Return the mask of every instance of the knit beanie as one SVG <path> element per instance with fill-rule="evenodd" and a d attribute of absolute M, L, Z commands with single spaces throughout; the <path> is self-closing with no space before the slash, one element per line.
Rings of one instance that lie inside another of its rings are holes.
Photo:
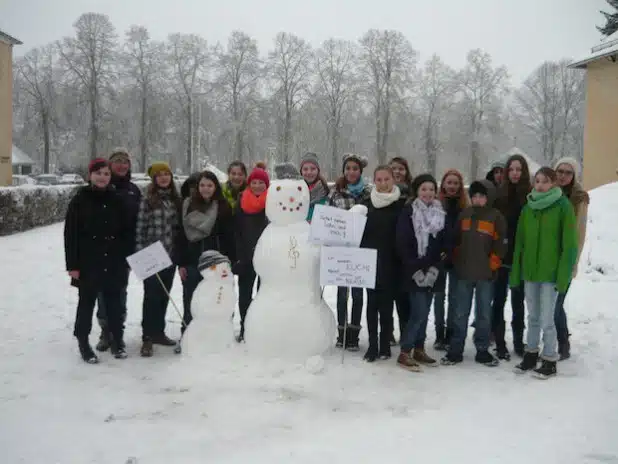
<path fill-rule="evenodd" d="M 303 155 L 303 156 L 300 161 L 300 169 L 302 172 L 303 165 L 308 163 L 313 165 L 320 171 L 321 169 L 319 164 L 319 160 L 317 154 L 312 152 L 308 152 Z"/>
<path fill-rule="evenodd" d="M 436 180 L 431 174 L 427 173 L 425 174 L 421 174 L 415 177 L 412 184 L 414 196 L 418 196 L 418 191 L 420 187 L 423 183 L 429 182 L 433 184 L 437 194 L 438 192 L 438 188 Z"/>
<path fill-rule="evenodd" d="M 100 157 L 92 160 L 90 162 L 88 166 L 88 173 L 90 174 L 104 167 L 109 167 L 109 161 L 105 159 Z"/>
<path fill-rule="evenodd" d="M 577 180 L 581 172 L 581 167 L 579 163 L 575 158 L 569 157 L 564 157 L 560 159 L 554 164 L 554 170 L 556 170 L 560 164 L 567 164 L 571 166 L 574 172 L 574 176 L 575 180 Z"/>
<path fill-rule="evenodd" d="M 198 263 L 198 271 L 202 272 L 201 271 L 210 267 L 215 266 L 219 264 L 227 262 L 227 263 L 231 264 L 229 258 L 222 254 L 218 251 L 214 250 L 207 250 L 200 255 Z"/>
<path fill-rule="evenodd" d="M 110 163 L 119 160 L 117 161 L 123 160 L 129 162 L 127 163 L 131 163 L 131 158 L 129 153 L 127 149 L 120 147 L 114 149 L 109 157 L 109 161 Z"/>
<path fill-rule="evenodd" d="M 148 176 L 152 179 L 159 174 L 163 172 L 167 172 L 172 173 L 171 169 L 168 163 L 164 162 L 155 162 L 149 167 L 147 172 Z"/>
<path fill-rule="evenodd" d="M 367 159 L 359 155 L 353 154 L 347 154 L 343 156 L 343 161 L 342 170 L 345 174 L 345 168 L 347 163 L 350 162 L 354 162 L 359 165 L 359 167 L 362 174 L 364 168 L 368 165 Z"/>
<path fill-rule="evenodd" d="M 477 194 L 482 194 L 480 195 L 488 196 L 488 190 L 486 186 L 481 182 L 479 181 L 473 181 L 469 188 L 469 196 L 472 197 Z"/>
<path fill-rule="evenodd" d="M 250 174 L 247 180 L 247 184 L 250 184 L 254 180 L 259 180 L 263 181 L 266 185 L 268 187 L 270 183 L 270 179 L 267 171 L 266 170 L 266 165 L 262 162 L 258 162 L 253 169 Z"/>
<path fill-rule="evenodd" d="M 293 164 L 288 162 L 289 163 L 282 163 L 275 165 L 274 169 L 276 178 L 279 179 L 298 179 L 301 177 L 299 172 Z"/>

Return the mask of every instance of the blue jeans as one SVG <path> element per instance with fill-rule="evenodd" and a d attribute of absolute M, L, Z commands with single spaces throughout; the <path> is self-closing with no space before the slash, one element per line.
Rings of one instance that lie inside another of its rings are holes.
<path fill-rule="evenodd" d="M 568 341 L 569 333 L 568 327 L 567 316 L 564 308 L 564 304 L 566 296 L 570 287 L 570 284 L 565 293 L 558 294 L 556 301 L 554 320 L 556 328 L 557 334 L 557 338 L 559 343 L 565 343 Z"/>
<path fill-rule="evenodd" d="M 441 332 L 446 327 L 449 332 L 450 332 L 454 325 L 453 319 L 456 312 L 457 300 L 457 282 L 458 280 L 454 269 L 446 273 L 445 279 L 448 278 L 448 284 L 444 284 L 448 291 L 435 292 L 433 297 L 434 305 L 434 320 L 436 331 Z M 448 310 L 446 310 L 445 305 L 446 295 L 448 292 Z"/>
<path fill-rule="evenodd" d="M 468 327 L 468 322 L 471 310 L 473 297 L 475 297 L 475 323 L 474 342 L 477 352 L 483 352 L 489 349 L 491 327 L 492 305 L 494 282 L 490 280 L 484 281 L 473 281 L 459 280 L 457 286 L 457 299 L 458 301 L 454 318 L 454 324 L 449 352 L 449 356 L 457 358 L 461 358 L 463 354 Z"/>
<path fill-rule="evenodd" d="M 415 348 L 420 349 L 424 348 L 428 318 L 431 306 L 432 293 L 427 291 L 414 291 L 409 294 L 410 304 L 410 314 L 401 343 L 401 351 L 408 352 Z"/>
<path fill-rule="evenodd" d="M 524 282 L 526 303 L 528 307 L 528 319 L 527 342 L 526 351 L 531 352 L 538 353 L 542 330 L 543 344 L 543 350 L 541 354 L 542 358 L 549 361 L 554 361 L 558 360 L 557 349 L 557 336 L 554 320 L 556 301 L 558 296 L 554 283 L 542 282 L 529 282 Z"/>

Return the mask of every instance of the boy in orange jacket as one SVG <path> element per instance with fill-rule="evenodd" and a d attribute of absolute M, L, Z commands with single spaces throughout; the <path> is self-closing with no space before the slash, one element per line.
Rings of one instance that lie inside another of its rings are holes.
<path fill-rule="evenodd" d="M 461 212 L 458 220 L 454 265 L 458 280 L 457 289 L 457 302 L 452 337 L 447 355 L 441 361 L 441 365 L 453 365 L 462 362 L 469 317 L 471 311 L 473 295 L 475 295 L 475 326 L 474 341 L 477 352 L 475 359 L 477 363 L 492 367 L 498 365 L 498 360 L 489 353 L 493 291 L 493 282 L 507 248 L 507 233 L 506 221 L 500 212 L 492 206 L 496 194 L 494 186 L 489 180 L 474 181 L 470 186 L 469 193 L 472 205 Z"/>

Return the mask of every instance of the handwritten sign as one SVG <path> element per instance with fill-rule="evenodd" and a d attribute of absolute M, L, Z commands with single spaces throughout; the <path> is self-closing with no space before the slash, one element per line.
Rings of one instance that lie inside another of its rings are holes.
<path fill-rule="evenodd" d="M 126 258 L 129 265 L 139 280 L 144 280 L 169 267 L 173 264 L 163 245 L 159 240 L 157 242 Z"/>
<path fill-rule="evenodd" d="M 320 286 L 326 286 L 328 285 L 346 287 L 367 288 L 371 289 L 375 288 L 377 257 L 377 250 L 373 249 L 340 247 L 329 247 L 325 246 L 321 248 L 320 267 Z"/>
<path fill-rule="evenodd" d="M 310 239 L 314 244 L 332 246 L 347 246 L 356 247 L 360 246 L 367 219 L 364 215 L 325 205 L 316 205 L 312 219 L 310 233 Z"/>

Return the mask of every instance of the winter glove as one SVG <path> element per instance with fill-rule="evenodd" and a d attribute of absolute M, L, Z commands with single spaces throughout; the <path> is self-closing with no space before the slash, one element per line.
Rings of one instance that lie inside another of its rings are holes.
<path fill-rule="evenodd" d="M 424 273 L 420 270 L 419 269 L 412 277 L 414 281 L 415 281 L 416 285 L 420 287 L 425 286 L 424 283 L 426 277 Z"/>
<path fill-rule="evenodd" d="M 493 253 L 491 253 L 489 259 L 489 263 L 491 271 L 495 272 L 496 271 L 501 267 L 502 263 L 502 261 L 500 257 Z"/>
<path fill-rule="evenodd" d="M 428 270 L 425 277 L 424 286 L 429 287 L 433 287 L 439 275 L 439 272 L 437 268 L 432 266 Z"/>

